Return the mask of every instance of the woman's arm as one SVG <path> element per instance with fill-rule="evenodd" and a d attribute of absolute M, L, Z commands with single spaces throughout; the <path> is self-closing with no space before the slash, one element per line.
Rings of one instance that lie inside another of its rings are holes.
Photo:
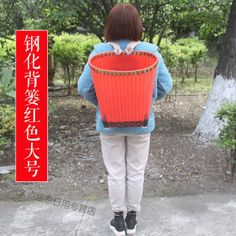
<path fill-rule="evenodd" d="M 91 71 L 89 65 L 89 63 L 87 62 L 81 75 L 78 81 L 78 93 L 88 101 L 93 104 L 93 105 L 98 106 L 97 98 L 96 93 L 94 87 L 93 80 L 91 75 Z M 92 56 L 93 56 L 96 54 L 95 49 L 90 53 L 88 61 Z"/>
<path fill-rule="evenodd" d="M 173 82 L 170 74 L 164 62 L 161 54 L 159 52 L 158 55 L 158 60 L 159 58 L 158 69 L 157 86 L 157 96 L 156 100 L 158 100 L 162 98 L 166 95 L 172 90 L 173 86 Z"/>

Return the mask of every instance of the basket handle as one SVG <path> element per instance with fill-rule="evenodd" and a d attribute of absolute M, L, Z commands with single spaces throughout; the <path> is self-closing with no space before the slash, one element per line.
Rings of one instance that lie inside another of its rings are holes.
<path fill-rule="evenodd" d="M 133 41 L 129 42 L 127 46 L 124 51 L 126 51 L 124 52 L 128 55 L 131 54 L 136 46 L 140 41 Z M 114 51 L 116 55 L 120 55 L 123 52 L 119 45 L 117 41 L 113 41 L 111 42 L 107 42 L 107 43 L 112 45 L 114 49 Z"/>

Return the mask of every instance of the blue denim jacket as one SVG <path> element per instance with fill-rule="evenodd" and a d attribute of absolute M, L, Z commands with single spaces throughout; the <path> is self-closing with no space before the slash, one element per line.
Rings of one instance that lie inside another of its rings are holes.
<path fill-rule="evenodd" d="M 152 106 L 151 109 L 147 127 L 127 127 L 117 128 L 113 127 L 109 128 L 105 128 L 102 121 L 95 91 L 91 74 L 90 68 L 88 62 L 87 62 L 81 75 L 78 81 L 78 93 L 88 101 L 96 106 L 96 130 L 105 134 L 116 134 L 120 133 L 131 134 L 140 134 L 149 133 L 153 131 L 155 127 L 155 118 Z M 149 52 L 156 54 L 159 60 L 157 70 L 157 75 L 155 79 L 155 84 L 152 99 L 152 105 L 153 102 L 162 98 L 172 90 L 173 84 L 171 76 L 156 45 L 146 42 L 140 42 L 133 50 L 141 50 Z M 105 43 L 101 43 L 94 45 L 93 51 L 89 54 L 89 59 L 96 54 L 101 53 L 107 51 L 113 51 L 112 45 Z M 130 40 L 123 39 L 125 40 L 118 40 L 118 43 L 123 51 L 125 49 Z"/>

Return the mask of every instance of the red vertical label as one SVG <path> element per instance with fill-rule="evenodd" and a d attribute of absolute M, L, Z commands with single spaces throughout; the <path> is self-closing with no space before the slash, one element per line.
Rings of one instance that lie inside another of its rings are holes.
<path fill-rule="evenodd" d="M 37 182 L 48 181 L 48 30 L 17 30 L 16 33 L 16 110 L 16 150 L 15 154 L 16 170 L 16 182 Z"/>

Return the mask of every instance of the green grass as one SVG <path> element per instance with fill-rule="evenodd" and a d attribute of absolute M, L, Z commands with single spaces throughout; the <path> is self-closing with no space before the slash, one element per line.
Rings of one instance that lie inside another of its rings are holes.
<path fill-rule="evenodd" d="M 179 78 L 173 78 L 174 82 L 174 87 L 177 86 L 177 93 L 199 93 L 206 94 L 210 91 L 212 83 L 212 79 L 206 78 L 199 78 L 197 82 L 195 84 L 194 79 L 195 78 L 187 78 L 184 83 L 181 83 L 181 79 Z M 172 93 L 174 93 L 175 88 L 173 88 Z"/>
<path fill-rule="evenodd" d="M 58 77 L 60 78 L 56 78 L 55 81 L 58 83 L 56 84 L 64 85 L 64 81 L 63 77 Z"/>
<path fill-rule="evenodd" d="M 187 78 L 184 83 L 181 83 L 181 79 L 177 77 L 173 77 L 174 85 L 174 87 L 177 83 L 177 93 L 197 93 L 201 93 L 205 94 L 209 92 L 212 84 L 212 79 L 200 77 L 196 83 L 194 82 L 194 78 Z M 60 79 L 56 79 L 57 84 L 62 84 L 64 83 L 61 77 Z M 174 93 L 174 89 L 173 87 L 172 93 Z"/>

